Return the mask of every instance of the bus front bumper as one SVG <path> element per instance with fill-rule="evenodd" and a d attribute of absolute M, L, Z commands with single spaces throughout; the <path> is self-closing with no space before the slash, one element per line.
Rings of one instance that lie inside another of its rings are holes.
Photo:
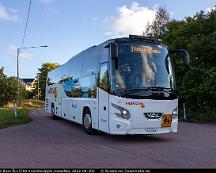
<path fill-rule="evenodd" d="M 129 134 L 133 135 L 138 134 L 155 134 L 172 133 L 177 132 L 178 123 L 178 119 L 177 118 L 173 120 L 172 121 L 171 127 L 156 127 L 152 126 L 140 128 L 132 128 L 131 125 L 130 121 L 122 119 L 116 118 L 111 118 L 109 122 L 109 124 L 110 134 L 121 135 Z"/>

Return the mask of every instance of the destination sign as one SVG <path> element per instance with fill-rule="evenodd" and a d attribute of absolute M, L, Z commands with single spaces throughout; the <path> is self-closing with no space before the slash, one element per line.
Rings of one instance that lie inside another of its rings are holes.
<path fill-rule="evenodd" d="M 137 47 L 131 46 L 131 52 L 136 52 L 134 53 L 138 52 L 152 54 L 160 54 L 161 52 L 161 51 L 154 49 L 152 49 L 144 47 Z"/>

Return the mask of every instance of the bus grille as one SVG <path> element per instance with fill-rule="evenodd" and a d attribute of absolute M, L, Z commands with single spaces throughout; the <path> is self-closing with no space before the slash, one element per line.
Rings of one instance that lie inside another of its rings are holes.
<path fill-rule="evenodd" d="M 144 116 L 149 119 L 157 119 L 161 118 L 162 114 L 163 113 L 149 112 L 148 113 L 144 113 Z"/>

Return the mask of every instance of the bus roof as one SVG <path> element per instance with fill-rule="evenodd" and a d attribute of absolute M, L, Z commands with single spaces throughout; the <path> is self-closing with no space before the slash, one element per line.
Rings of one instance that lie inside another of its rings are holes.
<path fill-rule="evenodd" d="M 136 35 L 129 35 L 129 37 L 124 37 L 111 39 L 107 40 L 104 42 L 98 45 L 95 45 L 88 48 L 75 55 L 71 58 L 65 63 L 60 66 L 49 72 L 49 74 L 53 72 L 54 71 L 60 70 L 62 67 L 63 66 L 69 62 L 73 58 L 81 54 L 85 54 L 86 52 L 91 50 L 94 49 L 98 49 L 100 47 L 104 47 L 110 44 L 111 43 L 122 43 L 126 42 L 124 43 L 133 42 L 138 42 L 149 43 L 158 44 L 164 47 L 168 47 L 167 46 L 161 43 L 161 41 L 153 37 L 140 36 Z"/>
<path fill-rule="evenodd" d="M 136 35 L 129 35 L 129 37 L 124 37 L 111 39 L 106 41 L 101 44 L 102 45 L 110 44 L 111 43 L 115 43 L 130 42 L 140 42 L 149 43 L 158 44 L 164 47 L 167 47 L 163 44 L 162 44 L 161 40 L 157 39 L 153 37 L 140 36 Z"/>

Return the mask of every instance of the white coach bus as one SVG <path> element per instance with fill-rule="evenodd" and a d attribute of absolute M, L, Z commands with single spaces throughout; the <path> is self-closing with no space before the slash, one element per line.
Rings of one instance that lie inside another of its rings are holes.
<path fill-rule="evenodd" d="M 111 134 L 156 134 L 177 132 L 178 120 L 178 99 L 175 89 L 175 79 L 172 60 L 169 55 L 176 53 L 181 54 L 185 65 L 188 66 L 189 62 L 189 55 L 184 49 L 176 49 L 168 50 L 168 48 L 157 40 L 147 37 L 129 35 L 129 37 L 112 39 L 105 42 L 97 46 L 90 47 L 72 58 L 66 63 L 48 73 L 46 89 L 45 110 L 50 113 L 54 120 L 59 117 L 81 124 L 87 134 L 92 134 L 97 131 L 100 131 Z"/>

